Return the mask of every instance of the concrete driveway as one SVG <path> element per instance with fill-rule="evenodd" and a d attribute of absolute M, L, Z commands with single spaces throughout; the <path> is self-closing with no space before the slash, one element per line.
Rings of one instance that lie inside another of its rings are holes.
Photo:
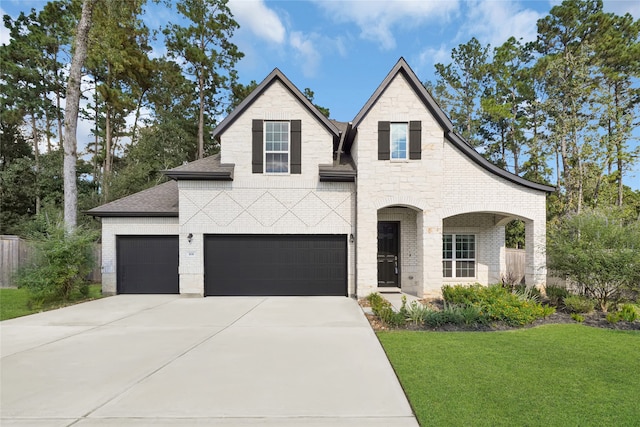
<path fill-rule="evenodd" d="M 105 426 L 136 425 L 197 426 L 204 425 L 231 426 L 325 426 L 418 426 L 410 407 L 384 352 L 355 300 L 338 297 L 244 297 L 188 298 L 172 295 L 119 295 L 53 311 L 6 321 L 0 323 L 1 344 L 0 423 L 4 426 Z"/>

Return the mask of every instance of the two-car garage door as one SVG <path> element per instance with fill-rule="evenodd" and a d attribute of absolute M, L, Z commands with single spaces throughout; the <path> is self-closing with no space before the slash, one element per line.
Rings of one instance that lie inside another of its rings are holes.
<path fill-rule="evenodd" d="M 347 243 L 345 235 L 206 235 L 204 239 L 204 250 L 205 296 L 257 296 L 278 295 L 297 296 L 316 295 L 323 296 L 334 295 L 345 296 L 347 292 Z M 178 273 L 179 251 L 178 236 L 117 236 L 117 281 L 118 293 L 179 293 L 179 278 Z"/>
<path fill-rule="evenodd" d="M 205 269 L 205 295 L 217 295 L 221 296 L 242 295 L 250 296 L 275 295 L 300 296 L 314 295 L 329 296 L 345 296 L 347 292 L 347 249 L 346 236 L 342 235 L 206 235 L 204 241 Z"/>

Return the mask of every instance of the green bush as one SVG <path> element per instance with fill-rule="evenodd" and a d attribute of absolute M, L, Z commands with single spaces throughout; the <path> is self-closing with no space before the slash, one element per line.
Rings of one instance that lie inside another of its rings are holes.
<path fill-rule="evenodd" d="M 570 312 L 575 313 L 589 313 L 593 311 L 595 307 L 595 301 L 586 297 L 577 295 L 570 295 L 564 298 L 564 305 Z"/>
<path fill-rule="evenodd" d="M 445 285 L 442 289 L 444 298 L 447 303 L 467 307 L 472 306 L 488 321 L 500 321 L 512 326 L 521 326 L 532 322 L 549 314 L 545 308 L 533 298 L 524 298 L 511 292 L 500 285 L 483 286 L 478 284 L 468 286 L 460 285 Z"/>
<path fill-rule="evenodd" d="M 552 305 L 557 306 L 562 306 L 564 298 L 570 295 L 570 293 L 565 287 L 561 286 L 552 285 L 548 285 L 545 289 L 546 295 Z"/>
<path fill-rule="evenodd" d="M 422 324 L 427 313 L 430 309 L 425 305 L 414 300 L 406 309 L 406 320 L 412 322 L 415 326 Z"/>
<path fill-rule="evenodd" d="M 390 302 L 385 299 L 378 293 L 372 293 L 367 298 L 371 306 L 373 313 L 381 319 L 386 324 L 391 327 L 396 327 L 403 326 L 406 321 L 407 312 L 406 303 L 406 297 L 403 297 L 401 311 L 396 312 Z"/>
<path fill-rule="evenodd" d="M 621 309 L 621 312 L 620 310 L 622 320 L 626 321 L 627 322 L 633 322 L 639 319 L 640 317 L 634 305 L 630 304 L 624 304 Z"/>
<path fill-rule="evenodd" d="M 584 322 L 585 319 L 583 315 L 576 313 L 572 313 L 571 316 L 571 318 L 577 322 L 581 323 Z"/>
<path fill-rule="evenodd" d="M 640 291 L 640 251 L 637 246 L 640 241 L 640 220 L 628 221 L 624 219 L 621 211 L 613 209 L 605 210 L 585 210 L 580 214 L 570 215 L 564 218 L 555 225 L 549 228 L 547 250 L 549 268 L 568 278 L 579 287 L 581 294 L 596 299 L 602 311 L 606 311 L 610 303 L 617 303 L 628 293 L 636 293 Z"/>
<path fill-rule="evenodd" d="M 88 283 L 87 278 L 93 267 L 93 261 L 92 246 L 97 237 L 96 233 L 79 228 L 73 233 L 66 233 L 62 224 L 53 224 L 49 223 L 44 233 L 33 237 L 36 251 L 34 263 L 21 269 L 17 274 L 16 281 L 19 288 L 25 288 L 31 293 L 31 305 L 37 306 L 54 301 L 66 301 L 88 295 Z"/>
<path fill-rule="evenodd" d="M 618 312 L 609 312 L 611 313 L 607 313 L 606 318 L 607 321 L 612 324 L 618 323 L 621 319 L 620 313 Z"/>

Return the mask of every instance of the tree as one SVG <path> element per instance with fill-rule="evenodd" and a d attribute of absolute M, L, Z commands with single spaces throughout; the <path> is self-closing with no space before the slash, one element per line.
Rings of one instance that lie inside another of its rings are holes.
<path fill-rule="evenodd" d="M 303 93 L 306 98 L 312 103 L 313 103 L 315 97 L 315 93 L 309 88 L 305 88 Z M 326 117 L 329 118 L 330 116 L 330 111 L 328 108 L 320 106 L 316 104 L 312 104 Z"/>
<path fill-rule="evenodd" d="M 640 223 L 636 220 L 629 222 L 620 219 L 621 211 L 614 209 L 606 210 L 586 210 L 582 213 L 570 215 L 551 228 L 547 248 L 549 268 L 562 275 L 580 287 L 582 293 L 597 300 L 602 310 L 607 311 L 610 302 L 616 303 L 623 297 L 626 290 L 636 292 L 640 291 Z"/>
<path fill-rule="evenodd" d="M 64 220 L 67 231 L 72 232 L 77 224 L 77 187 L 76 180 L 77 144 L 77 126 L 79 105 L 80 101 L 82 68 L 87 55 L 88 35 L 91 25 L 92 12 L 97 0 L 84 0 L 80 19 L 77 29 L 74 44 L 74 51 L 69 73 L 69 78 L 67 87 L 65 113 L 64 161 L 63 173 L 64 177 Z"/>
<path fill-rule="evenodd" d="M 435 64 L 437 81 L 435 93 L 441 105 L 449 115 L 457 131 L 474 147 L 480 146 L 483 142 L 479 136 L 479 114 L 480 98 L 483 90 L 487 65 L 488 52 L 489 46 L 482 46 L 475 37 L 468 42 L 453 49 L 451 56 L 453 62 L 445 66 L 441 63 Z"/>
<path fill-rule="evenodd" d="M 170 57 L 183 59 L 187 65 L 187 71 L 195 80 L 197 97 L 198 125 L 198 158 L 203 158 L 205 154 L 205 127 L 219 114 L 225 110 L 222 98 L 224 90 L 230 90 L 237 77 L 235 67 L 236 62 L 244 56 L 231 41 L 234 31 L 239 27 L 227 5 L 227 0 L 182 0 L 177 5 L 177 10 L 189 23 L 186 27 L 171 23 L 165 31 L 167 49 Z"/>

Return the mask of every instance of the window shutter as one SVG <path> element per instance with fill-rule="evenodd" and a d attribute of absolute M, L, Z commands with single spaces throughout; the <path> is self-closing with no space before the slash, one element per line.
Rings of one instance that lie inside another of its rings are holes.
<path fill-rule="evenodd" d="M 301 120 L 291 120 L 291 135 L 290 168 L 291 168 L 290 173 L 293 174 L 301 174 Z"/>
<path fill-rule="evenodd" d="M 421 121 L 411 121 L 409 125 L 409 143 L 410 141 L 409 158 L 412 159 L 421 159 Z"/>
<path fill-rule="evenodd" d="M 378 121 L 378 160 L 390 160 L 390 122 L 386 121 Z"/>
<path fill-rule="evenodd" d="M 263 120 L 252 120 L 252 173 L 263 173 L 263 151 L 264 147 L 263 138 Z"/>

